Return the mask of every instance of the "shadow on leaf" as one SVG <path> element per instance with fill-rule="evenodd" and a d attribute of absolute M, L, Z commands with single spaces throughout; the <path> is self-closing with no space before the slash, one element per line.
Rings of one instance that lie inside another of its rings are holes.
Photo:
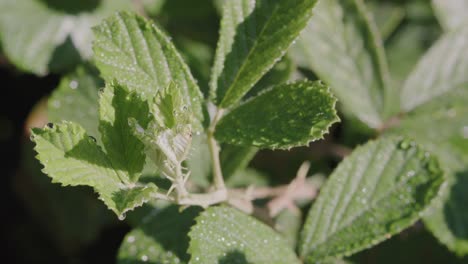
<path fill-rule="evenodd" d="M 189 243 L 188 233 L 190 229 L 195 223 L 195 218 L 202 210 L 197 207 L 191 207 L 179 213 L 179 206 L 172 205 L 162 210 L 150 219 L 143 220 L 143 222 L 139 228 L 143 231 L 144 235 L 163 247 L 164 251 L 173 253 L 182 261 L 188 262 L 189 258 L 187 251 Z"/>
<path fill-rule="evenodd" d="M 49 61 L 48 66 L 49 71 L 57 73 L 60 72 L 65 72 L 73 69 L 74 66 L 83 61 L 80 54 L 78 50 L 74 44 L 70 36 L 68 36 L 63 43 L 56 47 L 51 56 Z"/>
<path fill-rule="evenodd" d="M 133 135 L 132 130 L 128 123 L 129 118 L 135 118 L 142 127 L 146 128 L 149 122 L 149 108 L 147 103 L 134 93 L 130 92 L 125 88 L 117 84 L 113 86 L 113 92 L 111 104 L 114 112 L 113 123 L 111 123 L 107 120 L 100 120 L 99 125 L 99 129 L 104 147 L 115 169 L 127 171 L 131 175 L 139 174 L 143 169 L 145 162 L 144 145 L 137 137 Z M 101 98 L 101 108 L 107 104 L 106 99 Z M 109 96 L 104 91 L 103 97 Z M 105 89 L 111 89 L 110 86 Z M 105 111 L 101 109 L 100 111 Z"/>
<path fill-rule="evenodd" d="M 464 171 L 458 173 L 455 175 L 456 179 L 450 190 L 450 196 L 445 204 L 444 209 L 444 213 L 446 221 L 450 229 L 457 238 L 464 240 L 468 240 L 468 229 L 464 228 L 464 227 L 468 221 L 468 214 L 465 213 L 468 211 L 468 206 L 466 202 L 468 199 L 468 194 L 467 190 L 468 182 L 468 171 Z"/>
<path fill-rule="evenodd" d="M 53 0 L 39 0 L 42 2 L 49 8 L 63 13 L 72 14 L 77 14 L 87 12 L 91 12 L 98 8 L 103 0 L 85 0 L 75 1 Z"/>
<path fill-rule="evenodd" d="M 228 253 L 223 257 L 219 259 L 218 263 L 221 264 L 252 264 L 247 261 L 246 257 L 243 253 L 236 250 Z"/>

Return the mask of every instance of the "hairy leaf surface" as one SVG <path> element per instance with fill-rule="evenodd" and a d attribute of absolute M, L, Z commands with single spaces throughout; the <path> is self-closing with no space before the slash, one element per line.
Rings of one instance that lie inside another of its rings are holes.
<path fill-rule="evenodd" d="M 468 255 L 468 234 L 465 228 L 465 224 L 468 219 L 468 198 L 466 190 L 468 183 L 468 92 L 468 83 L 458 87 L 435 99 L 418 107 L 407 115 L 401 122 L 399 127 L 392 129 L 390 133 L 407 135 L 415 139 L 436 154 L 447 172 L 448 183 L 445 189 L 443 198 L 439 200 L 432 213 L 425 216 L 425 223 L 433 234 L 450 249 L 461 255 Z"/>
<path fill-rule="evenodd" d="M 329 87 L 319 82 L 302 81 L 290 84 L 279 85 L 239 106 L 220 120 L 215 135 L 219 140 L 231 144 L 253 146 L 264 148 L 281 148 L 285 149 L 298 146 L 305 146 L 310 142 L 322 138 L 332 124 L 339 120 L 336 114 L 335 107 L 336 99 L 330 94 Z"/>
<path fill-rule="evenodd" d="M 399 109 L 394 109 L 397 92 L 389 87 L 389 77 L 388 68 L 381 40 L 374 24 L 361 0 L 329 0 L 319 2 L 308 25 L 292 49 L 292 55 L 298 63 L 311 69 L 324 81 L 328 83 L 345 108 L 371 127 L 375 128 L 380 126 L 386 117 L 387 117 Z"/>
<path fill-rule="evenodd" d="M 123 170 L 125 174 L 129 176 L 131 182 L 137 181 L 141 174 L 145 162 L 144 145 L 133 133 L 128 121 L 131 118 L 138 119 L 141 127 L 147 128 L 150 120 L 148 103 L 142 99 L 135 93 L 131 93 L 123 87 L 117 84 L 108 85 L 101 94 L 99 102 L 99 112 L 100 116 L 99 129 L 102 141 L 107 155 L 112 163 L 114 169 L 119 170 Z"/>
<path fill-rule="evenodd" d="M 246 263 L 267 264 L 300 263 L 294 252 L 285 240 L 277 233 L 272 229 L 254 218 L 243 213 L 235 209 L 227 207 L 211 207 L 196 218 L 196 225 L 193 226 L 189 234 L 190 238 L 190 245 L 188 251 L 191 255 L 190 263 Z"/>
<path fill-rule="evenodd" d="M 210 83 L 211 90 L 217 104 L 223 108 L 227 108 L 237 103 L 271 67 L 273 67 L 276 61 L 281 58 L 305 26 L 312 14 L 312 10 L 317 0 L 281 0 L 277 1 L 267 0 L 240 0 L 238 1 L 224 1 L 223 14 L 218 45 Z"/>
<path fill-rule="evenodd" d="M 371 246 L 401 231 L 412 224 L 418 219 L 420 214 L 438 193 L 443 180 L 443 173 L 436 158 L 418 147 L 413 142 L 391 138 L 384 138 L 359 147 L 341 163 L 330 177 L 308 215 L 301 237 L 300 254 L 310 263 L 333 257 L 348 255 Z"/>
<path fill-rule="evenodd" d="M 186 252 L 188 247 L 188 239 L 187 235 L 192 225 L 196 223 L 194 219 L 200 211 L 198 208 L 193 207 L 180 212 L 177 206 L 170 206 L 162 209 L 154 209 L 150 215 L 144 217 L 142 223 L 136 228 L 126 235 L 120 248 L 118 254 L 118 264 L 166 263 L 171 264 L 187 263 L 189 258 Z"/>
<path fill-rule="evenodd" d="M 94 139 L 88 136 L 83 128 L 76 124 L 68 122 L 63 122 L 51 128 L 37 129 L 33 129 L 33 140 L 36 144 L 35 150 L 39 153 L 37 157 L 44 167 L 43 171 L 52 178 L 53 182 L 60 183 L 65 186 L 69 185 L 74 186 L 82 185 L 93 187 L 108 208 L 115 212 L 120 218 L 124 218 L 127 211 L 139 206 L 149 199 L 157 189 L 156 185 L 150 184 L 144 186 L 140 186 L 130 183 L 130 176 L 129 175 L 115 169 L 109 158 L 97 144 Z"/>
<path fill-rule="evenodd" d="M 148 98 L 152 97 L 160 90 L 169 86 L 171 82 L 175 83 L 186 101 L 187 106 L 193 113 L 200 128 L 203 118 L 201 102 L 203 97 L 196 82 L 182 58 L 175 48 L 169 37 L 151 22 L 135 14 L 120 12 L 105 20 L 98 26 L 94 28 L 95 40 L 93 47 L 95 54 L 95 61 L 105 80 L 109 82 L 116 80 L 130 89 L 138 91 Z"/>

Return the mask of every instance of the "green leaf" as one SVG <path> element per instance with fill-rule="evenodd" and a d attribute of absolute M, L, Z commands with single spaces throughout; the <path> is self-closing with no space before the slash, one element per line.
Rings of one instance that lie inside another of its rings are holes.
<path fill-rule="evenodd" d="M 237 103 L 270 68 L 274 66 L 275 62 L 282 57 L 307 23 L 312 14 L 312 10 L 317 0 L 280 0 L 276 1 L 268 0 L 241 0 L 239 1 L 224 1 L 223 16 L 221 23 L 220 37 L 218 43 L 210 84 L 212 93 L 217 104 L 223 108 L 227 108 Z"/>
<path fill-rule="evenodd" d="M 136 182 L 141 175 L 145 162 L 144 145 L 133 133 L 128 121 L 131 118 L 138 119 L 140 126 L 146 129 L 151 119 L 149 111 L 148 103 L 139 97 L 135 92 L 131 93 L 121 86 L 117 84 L 113 84 L 106 87 L 100 97 L 99 104 L 99 111 L 100 117 L 99 126 L 99 130 L 106 153 L 115 170 L 123 170 L 125 174 L 129 176 L 131 182 Z"/>
<path fill-rule="evenodd" d="M 457 30 L 448 33 L 439 40 L 426 54 L 419 62 L 414 70 L 404 84 L 401 96 L 401 103 L 403 110 L 408 111 L 443 94 L 468 82 L 468 76 L 466 73 L 468 70 L 468 53 L 465 51 L 468 50 L 468 27 L 462 27 Z"/>
<path fill-rule="evenodd" d="M 293 73 L 295 73 L 296 67 L 292 60 L 288 56 L 284 56 L 281 60 L 276 63 L 254 86 L 247 94 L 245 97 L 247 99 L 251 97 L 259 94 L 263 91 L 276 85 L 284 83 L 292 79 Z"/>
<path fill-rule="evenodd" d="M 466 229 L 468 220 L 468 210 L 467 206 L 468 196 L 466 190 L 468 186 L 468 174 L 465 166 L 465 171 L 459 172 L 450 171 L 449 179 L 445 187 L 442 199 L 438 200 L 434 207 L 433 211 L 424 218 L 425 225 L 440 242 L 445 245 L 459 256 L 464 256 L 468 255 L 468 242 Z"/>
<path fill-rule="evenodd" d="M 92 33 L 90 27 L 106 16 L 111 14 L 117 10 L 129 9 L 131 5 L 127 0 L 77 1 L 34 0 L 0 0 L 0 27 L 1 45 L 9 60 L 22 70 L 40 75 L 45 75 L 51 71 L 61 71 L 74 65 L 81 60 L 91 57 L 91 45 Z"/>
<path fill-rule="evenodd" d="M 247 168 L 243 170 L 238 170 L 232 175 L 228 178 L 226 180 L 226 184 L 228 187 L 235 188 L 239 188 L 253 186 L 267 186 L 268 184 L 268 176 L 263 173 L 254 169 L 250 168 Z"/>
<path fill-rule="evenodd" d="M 187 251 L 189 241 L 187 235 L 191 226 L 195 223 L 194 219 L 198 214 L 200 210 L 193 207 L 180 212 L 178 206 L 170 206 L 163 209 L 156 209 L 148 216 L 144 217 L 142 224 L 126 235 L 120 248 L 118 254 L 118 264 L 169 263 L 167 264 L 187 263 L 189 258 Z"/>
<path fill-rule="evenodd" d="M 417 146 L 411 141 L 392 138 L 384 138 L 359 147 L 339 165 L 322 189 L 319 196 L 309 213 L 301 235 L 300 254 L 307 259 L 307 263 L 312 263 L 328 258 L 349 255 L 378 243 L 412 225 L 437 194 L 444 179 L 437 159 Z"/>
<path fill-rule="evenodd" d="M 130 117 L 128 120 L 131 131 L 140 141 L 144 143 L 147 155 L 161 171 L 166 177 L 173 178 L 179 177 L 181 173 L 181 163 L 187 159 L 191 149 L 192 135 L 191 114 L 181 94 L 180 90 L 174 83 L 170 83 L 170 85 L 158 92 L 150 106 L 150 112 L 152 119 L 147 125 L 134 117 Z"/>
<path fill-rule="evenodd" d="M 64 76 L 61 80 L 59 85 L 54 91 L 48 101 L 48 118 L 50 122 L 58 122 L 64 120 L 72 121 L 81 125 L 93 137 L 98 138 L 98 124 L 99 120 L 98 101 L 98 89 L 104 86 L 103 81 L 98 77 L 98 73 L 92 68 L 88 66 L 80 66 L 73 72 Z"/>
<path fill-rule="evenodd" d="M 399 126 L 389 131 L 389 133 L 406 135 L 414 138 L 437 155 L 448 175 L 448 182 L 442 199 L 439 199 L 432 213 L 426 216 L 424 220 L 430 231 L 444 244 L 450 249 L 460 255 L 468 255 L 468 242 L 466 230 L 466 224 L 468 220 L 467 208 L 468 198 L 466 191 L 468 184 L 468 112 L 468 83 L 467 83 L 417 108 L 404 117 Z"/>
<path fill-rule="evenodd" d="M 464 161 L 468 159 L 468 133 L 467 129 L 468 123 L 468 82 L 452 89 L 444 94 L 418 107 L 402 118 L 398 127 L 391 129 L 389 133 L 402 135 L 402 134 L 415 139 L 428 148 L 431 152 L 436 153 L 441 161 L 451 168 L 457 169 L 461 166 L 465 166 Z"/>
<path fill-rule="evenodd" d="M 187 167 L 191 172 L 190 177 L 190 181 L 203 188 L 207 188 L 211 185 L 210 179 L 212 168 L 212 164 L 209 147 L 207 143 L 207 138 L 205 133 L 199 135 L 195 134 L 192 139 L 192 148 L 189 156 L 186 162 Z"/>
<path fill-rule="evenodd" d="M 468 12 L 468 2 L 465 0 L 432 0 L 433 8 L 436 15 L 441 24 L 445 30 L 449 31 L 457 28 L 468 22 L 468 19 L 466 15 Z"/>
<path fill-rule="evenodd" d="M 129 176 L 122 172 L 114 169 L 111 162 L 105 153 L 97 144 L 94 139 L 88 136 L 83 128 L 76 124 L 68 122 L 64 122 L 51 128 L 37 129 L 32 129 L 32 139 L 36 144 L 35 150 L 39 153 L 37 157 L 44 167 L 43 172 L 50 176 L 54 183 L 60 183 L 64 186 L 76 186 L 81 185 L 93 187 L 108 208 L 115 212 L 121 220 L 125 217 L 125 213 L 142 204 L 150 198 L 152 194 L 156 192 L 157 188 L 154 184 L 148 184 L 145 186 L 139 186 L 129 183 Z"/>
<path fill-rule="evenodd" d="M 315 14 L 293 48 L 291 55 L 298 63 L 311 69 L 324 81 L 328 83 L 347 111 L 351 112 L 372 128 L 378 128 L 386 118 L 399 110 L 394 108 L 397 102 L 397 91 L 389 86 L 389 73 L 382 42 L 375 25 L 366 9 L 362 0 L 330 0 L 319 2 L 315 10 Z"/>
<path fill-rule="evenodd" d="M 300 263 L 294 252 L 287 243 L 274 230 L 255 219 L 235 209 L 226 207 L 211 207 L 201 214 L 196 220 L 197 224 L 193 226 L 189 234 L 190 239 L 190 243 L 188 251 L 191 255 L 190 263 L 252 263 L 259 264 L 266 263 L 271 264 L 278 263 Z"/>
<path fill-rule="evenodd" d="M 221 149 L 220 156 L 220 160 L 222 167 L 223 176 L 227 181 L 238 172 L 244 170 L 255 155 L 258 151 L 258 149 L 254 147 L 248 146 L 240 146 L 224 144 Z"/>
<path fill-rule="evenodd" d="M 145 11 L 146 11 L 149 16 L 153 17 L 159 15 L 163 7 L 166 3 L 166 0 L 142 0 L 142 4 Z"/>
<path fill-rule="evenodd" d="M 28 214 L 27 219 L 34 223 L 32 227 L 47 236 L 48 240 L 53 243 L 52 248 L 50 243 L 46 243 L 54 250 L 55 254 L 72 253 L 76 252 L 85 247 L 89 246 L 99 238 L 102 231 L 106 228 L 112 227 L 115 222 L 115 217 L 110 211 L 106 209 L 105 205 L 96 199 L 95 195 L 91 189 L 86 187 L 78 188 L 64 188 L 56 184 L 52 184 L 50 179 L 41 173 L 41 166 L 39 162 L 35 157 L 37 153 L 33 150 L 34 144 L 29 141 L 24 141 L 21 150 L 21 173 L 16 174 L 12 181 L 12 189 L 21 201 Z M 31 241 L 32 234 L 27 232 L 27 239 Z M 45 253 L 41 250 L 41 255 Z"/>
<path fill-rule="evenodd" d="M 391 34 L 395 32 L 395 31 L 402 22 L 405 17 L 405 12 L 404 8 L 401 4 L 389 2 L 380 2 L 370 2 L 369 5 L 375 19 L 375 23 L 381 34 L 383 39 L 386 40 Z"/>
<path fill-rule="evenodd" d="M 322 138 L 332 124 L 339 120 L 336 114 L 335 107 L 336 100 L 331 94 L 328 87 L 320 82 L 301 81 L 296 83 L 280 85 L 248 101 L 235 109 L 220 120 L 215 135 L 220 141 L 237 145 L 250 145 L 262 148 L 277 148 L 286 149 L 298 146 L 305 146 L 310 142 Z"/>
<path fill-rule="evenodd" d="M 434 43 L 437 39 L 440 31 L 434 24 L 406 23 L 400 27 L 386 43 L 386 51 L 388 56 L 389 66 L 392 78 L 392 83 L 394 87 L 402 87 L 404 82 L 417 64 L 419 60 L 429 48 L 427 43 Z"/>
<path fill-rule="evenodd" d="M 95 54 L 95 61 L 105 80 L 109 82 L 115 80 L 132 90 L 137 90 L 144 96 L 151 97 L 160 90 L 169 86 L 171 82 L 175 83 L 183 96 L 185 103 L 194 115 L 196 121 L 197 129 L 201 128 L 201 123 L 203 119 L 202 106 L 202 95 L 188 67 L 172 43 L 169 37 L 151 22 L 135 14 L 121 12 L 112 16 L 93 29 L 96 39 L 93 46 Z"/>
<path fill-rule="evenodd" d="M 291 212 L 288 208 L 279 213 L 275 220 L 275 228 L 288 242 L 293 249 L 296 248 L 297 241 L 299 232 L 302 224 L 302 214 L 299 212 Z"/>
<path fill-rule="evenodd" d="M 215 51 L 212 46 L 208 45 L 208 44 L 185 37 L 179 37 L 175 41 L 175 45 L 177 46 L 192 72 L 194 77 L 198 82 L 201 91 L 205 97 L 209 97 L 209 81 L 211 73 L 211 68 L 214 55 Z M 175 24 L 180 22 L 173 17 Z M 204 32 L 205 35 L 209 32 Z M 197 25 L 200 27 L 202 25 Z M 184 25 L 180 25 L 181 27 Z"/>

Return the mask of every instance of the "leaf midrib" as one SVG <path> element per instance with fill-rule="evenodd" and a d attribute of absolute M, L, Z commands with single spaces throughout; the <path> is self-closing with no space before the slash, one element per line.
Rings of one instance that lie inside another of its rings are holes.
<path fill-rule="evenodd" d="M 236 84 L 247 63 L 253 52 L 256 48 L 260 39 L 261 39 L 260 36 L 264 33 L 266 29 L 272 21 L 271 17 L 273 17 L 276 13 L 279 8 L 279 4 L 276 4 L 273 10 L 267 20 L 267 21 L 255 40 L 252 46 L 244 60 L 244 62 L 241 66 L 237 72 L 235 77 L 231 83 L 231 84 L 227 90 L 220 104 L 221 105 L 223 105 L 225 101 L 225 98 L 229 98 L 229 97 L 232 93 L 232 89 Z M 279 57 L 282 57 L 285 51 L 283 49 L 282 52 L 283 54 Z M 224 68 L 221 74 L 222 75 L 224 71 Z M 252 11 L 251 15 L 254 14 Z M 234 41 L 233 44 L 235 44 Z M 273 66 L 272 64 L 271 67 Z"/>
<path fill-rule="evenodd" d="M 374 208 L 383 200 L 400 189 L 399 187 L 401 187 L 405 185 L 411 178 L 406 178 L 405 176 L 405 180 L 400 182 L 392 189 L 387 192 L 380 198 L 373 202 L 371 206 L 368 207 L 368 210 L 363 210 L 349 221 L 347 223 L 343 223 L 340 228 L 337 229 L 330 233 L 330 235 L 328 236 L 323 240 L 316 244 L 311 244 L 315 247 L 325 244 L 327 240 L 335 235 L 339 232 L 345 229 L 353 223 L 362 216 L 365 212 L 369 211 Z M 408 164 L 408 162 L 409 158 L 405 161 L 405 165 L 400 169 L 400 172 L 404 170 Z M 417 177 L 418 173 L 423 169 L 419 168 L 418 169 L 413 177 Z M 413 153 L 413 157 L 414 155 L 416 153 Z M 375 193 L 375 188 L 374 191 Z"/>

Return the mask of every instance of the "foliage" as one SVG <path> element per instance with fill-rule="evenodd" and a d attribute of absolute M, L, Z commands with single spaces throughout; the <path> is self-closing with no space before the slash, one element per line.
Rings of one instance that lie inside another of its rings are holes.
<path fill-rule="evenodd" d="M 426 1 L 300 0 L 242 0 L 200 1 L 198 12 L 183 12 L 183 1 L 130 1 L 87 0 L 74 5 L 52 0 L 16 1 L 0 0 L 0 41 L 5 57 L 19 69 L 39 75 L 55 72 L 66 72 L 48 101 L 48 126 L 31 129 L 31 139 L 43 172 L 62 186 L 90 186 L 106 207 L 133 227 L 121 244 L 117 257 L 119 263 L 347 263 L 350 257 L 359 264 L 366 252 L 380 250 L 377 244 L 418 228 L 422 222 L 435 238 L 460 257 L 468 255 L 466 176 L 468 169 L 468 33 L 464 0 L 433 1 L 431 7 Z M 218 41 L 192 30 L 188 33 L 172 25 L 186 21 L 211 23 L 220 15 Z M 96 217 L 86 230 L 99 230 L 104 221 Z M 283 168 L 295 178 L 280 175 Z M 441 33 L 435 42 L 435 32 Z"/>

